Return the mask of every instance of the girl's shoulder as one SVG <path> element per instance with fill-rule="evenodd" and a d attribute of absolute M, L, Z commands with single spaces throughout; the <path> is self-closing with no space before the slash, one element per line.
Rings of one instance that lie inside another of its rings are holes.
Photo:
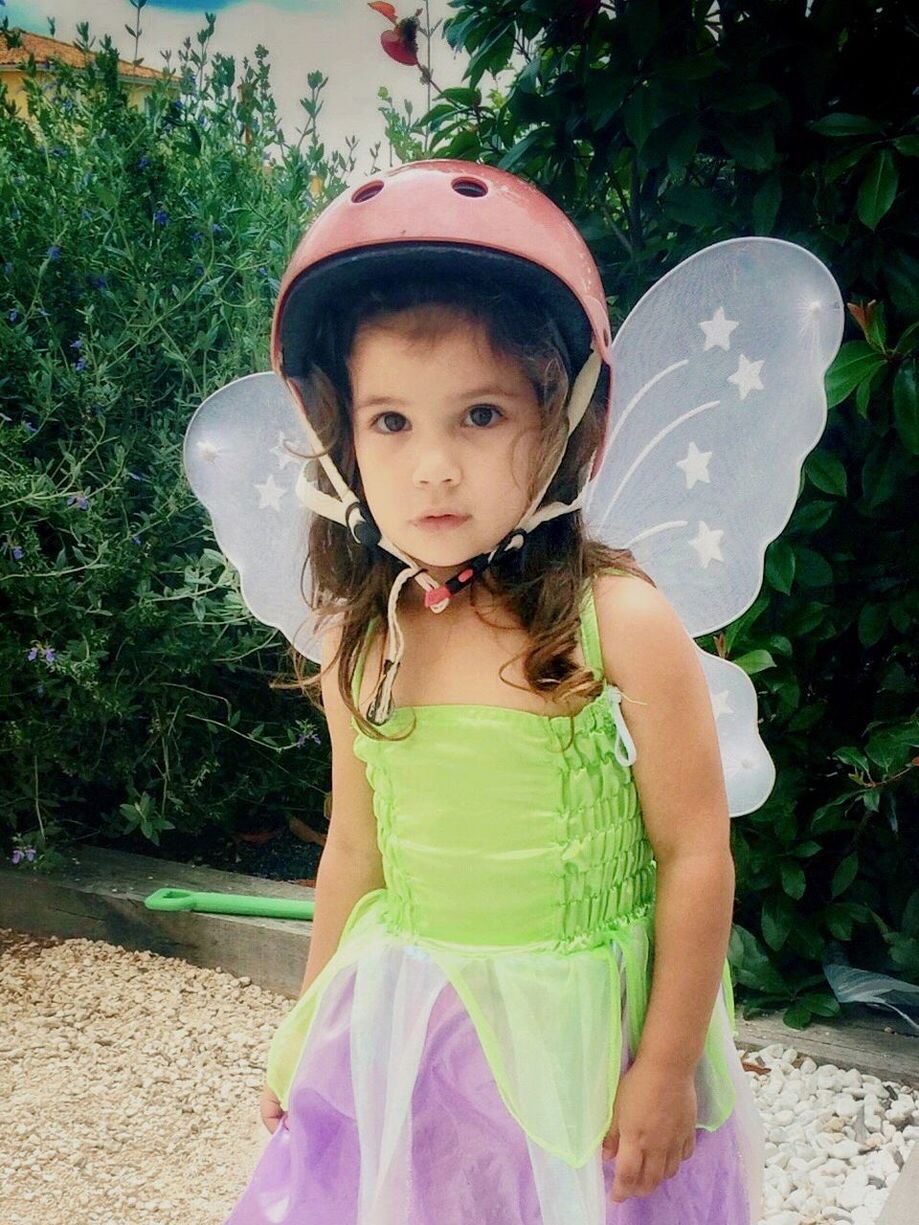
<path fill-rule="evenodd" d="M 696 649 L 673 606 L 660 590 L 645 579 L 622 571 L 603 571 L 592 578 L 592 590 L 605 672 L 608 679 L 628 692 L 630 686 L 642 689 L 650 671 L 659 672 L 660 667 L 679 662 L 684 668 Z"/>

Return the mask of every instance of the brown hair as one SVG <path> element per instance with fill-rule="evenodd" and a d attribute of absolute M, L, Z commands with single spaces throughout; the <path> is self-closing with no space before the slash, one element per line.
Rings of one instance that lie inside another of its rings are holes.
<path fill-rule="evenodd" d="M 432 343 L 462 322 L 483 329 L 495 354 L 516 360 L 534 386 L 540 405 L 542 434 L 531 494 L 544 484 L 566 442 L 569 377 L 557 331 L 537 301 L 524 302 L 504 289 L 497 290 L 472 277 L 461 282 L 433 283 L 408 280 L 367 290 L 342 310 L 328 313 L 317 328 L 309 373 L 296 381 L 317 433 L 350 489 L 363 501 L 364 493 L 351 433 L 351 387 L 348 360 L 358 328 L 370 324 L 394 329 L 412 343 Z M 590 699 L 601 692 L 601 682 L 569 659 L 579 631 L 580 604 L 585 582 L 604 570 L 617 568 L 652 582 L 627 549 L 614 549 L 586 538 L 580 510 L 544 522 L 530 535 L 524 547 L 505 554 L 469 587 L 473 608 L 477 585 L 482 584 L 517 618 L 531 640 L 522 660 L 526 682 L 535 691 L 552 690 L 561 701 L 578 694 Z M 352 697 L 353 679 L 368 627 L 375 617 L 385 627 L 390 586 L 405 564 L 385 551 L 360 545 L 343 526 L 316 514 L 311 523 L 308 544 L 312 590 L 303 592 L 319 629 L 328 619 L 341 617 L 341 636 L 336 656 L 340 694 L 362 731 L 380 739 L 384 735 L 361 714 Z M 573 501 L 601 435 L 609 375 L 605 366 L 590 404 L 567 445 L 564 458 L 543 500 Z M 320 672 L 306 673 L 303 657 L 291 647 L 296 682 L 278 687 L 298 687 L 321 709 Z M 319 488 L 333 492 L 325 475 L 316 464 Z"/>

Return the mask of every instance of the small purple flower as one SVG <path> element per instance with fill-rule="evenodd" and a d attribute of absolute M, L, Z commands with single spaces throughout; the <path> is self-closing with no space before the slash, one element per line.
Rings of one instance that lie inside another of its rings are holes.
<path fill-rule="evenodd" d="M 74 104 L 73 100 L 70 98 L 65 98 L 62 103 L 62 108 L 67 114 L 73 110 Z"/>
<path fill-rule="evenodd" d="M 46 257 L 52 261 L 56 261 L 60 259 L 61 253 L 61 248 L 57 245 L 53 245 L 46 251 Z"/>
<path fill-rule="evenodd" d="M 12 422 L 12 418 L 8 415 L 4 413 L 0 412 L 0 417 L 4 422 L 8 423 Z"/>
<path fill-rule="evenodd" d="M 83 344 L 82 338 L 78 338 L 69 343 L 71 344 L 68 346 L 72 349 L 81 349 Z"/>
<path fill-rule="evenodd" d="M 146 478 L 141 474 L 130 471 L 127 471 L 127 476 L 136 481 L 142 481 Z"/>
<path fill-rule="evenodd" d="M 177 112 L 181 113 L 183 110 L 183 102 L 179 99 L 174 99 L 172 105 L 173 109 Z"/>
<path fill-rule="evenodd" d="M 151 162 L 151 158 L 145 154 L 138 159 L 137 166 L 138 170 L 143 170 L 150 166 Z"/>
<path fill-rule="evenodd" d="M 27 654 L 27 658 L 30 662 L 34 661 L 37 657 L 39 652 L 39 648 L 37 646 L 33 646 Z"/>
<path fill-rule="evenodd" d="M 13 271 L 13 265 L 11 261 L 6 261 L 3 265 L 3 271 L 5 275 L 10 276 Z"/>
<path fill-rule="evenodd" d="M 224 228 L 218 223 L 213 223 L 211 229 L 211 233 L 218 236 L 224 234 Z"/>
<path fill-rule="evenodd" d="M 105 276 L 101 274 L 91 274 L 88 279 L 90 284 L 94 289 L 101 290 L 107 288 L 107 281 Z"/>
<path fill-rule="evenodd" d="M 56 652 L 53 648 L 47 647 L 43 652 L 45 661 L 49 664 L 55 662 L 56 656 Z"/>
<path fill-rule="evenodd" d="M 194 267 L 194 274 L 198 277 L 203 276 L 205 271 L 204 266 L 200 263 L 196 263 Z"/>
<path fill-rule="evenodd" d="M 30 862 L 34 860 L 36 853 L 35 848 L 28 847 L 23 849 L 15 848 L 11 856 L 11 862 L 15 865 L 21 862 L 23 858 Z M 0 0 L 0 4 L 4 1 Z"/>
<path fill-rule="evenodd" d="M 73 368 L 75 372 L 81 372 L 86 369 L 87 363 L 85 357 L 80 357 L 78 361 L 73 364 Z"/>
<path fill-rule="evenodd" d="M 64 158 L 67 154 L 67 150 L 59 146 L 54 146 L 51 151 L 52 156 L 59 158 Z"/>
<path fill-rule="evenodd" d="M 67 505 L 70 506 L 75 504 L 82 510 L 86 510 L 88 507 L 88 500 L 85 495 L 72 495 L 67 498 Z"/>
<path fill-rule="evenodd" d="M 81 216 L 83 220 L 91 220 L 92 214 L 90 210 L 84 207 L 81 210 Z"/>
<path fill-rule="evenodd" d="M 135 535 L 130 538 L 134 544 L 140 546 L 142 542 L 140 536 Z"/>
<path fill-rule="evenodd" d="M 152 216 L 155 223 L 161 226 L 165 226 L 169 221 L 169 215 L 167 211 L 163 209 L 157 209 Z"/>
<path fill-rule="evenodd" d="M 21 561 L 23 555 L 23 551 L 22 547 L 18 545 L 14 545 L 11 550 L 12 556 L 15 561 Z"/>
<path fill-rule="evenodd" d="M 30 421 L 26 420 L 23 424 L 26 429 L 29 433 L 33 434 L 37 432 L 37 427 Z"/>
<path fill-rule="evenodd" d="M 302 748 L 306 741 L 306 736 L 301 734 L 297 739 L 296 744 L 296 748 Z"/>
<path fill-rule="evenodd" d="M 200 243 L 203 239 L 203 234 L 199 231 L 194 231 L 191 235 L 191 241 L 194 245 Z"/>
<path fill-rule="evenodd" d="M 8 313 L 8 318 L 9 322 L 15 324 L 18 320 L 20 318 L 18 310 L 14 309 L 10 309 Z"/>
<path fill-rule="evenodd" d="M 264 266 L 260 266 L 257 271 L 259 276 L 264 278 L 268 277 L 268 270 Z"/>
<path fill-rule="evenodd" d="M 44 318 L 49 318 L 49 313 L 44 307 L 39 307 L 37 313 Z"/>

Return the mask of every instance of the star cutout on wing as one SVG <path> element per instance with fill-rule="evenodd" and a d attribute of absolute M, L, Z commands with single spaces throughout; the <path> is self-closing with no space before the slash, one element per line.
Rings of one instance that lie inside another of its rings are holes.
<path fill-rule="evenodd" d="M 690 441 L 686 456 L 681 460 L 676 462 L 676 466 L 684 471 L 686 479 L 686 489 L 691 490 L 697 481 L 703 481 L 710 484 L 710 476 L 708 470 L 708 462 L 713 452 L 700 452 L 695 443 Z"/>
<path fill-rule="evenodd" d="M 752 362 L 745 355 L 741 354 L 739 358 L 738 370 L 726 380 L 736 385 L 739 390 L 741 400 L 745 400 L 748 393 L 753 390 L 763 390 L 764 388 L 759 376 L 764 364 L 763 360 Z"/>
<path fill-rule="evenodd" d="M 278 469 L 284 469 L 290 463 L 297 464 L 297 458 L 286 449 L 285 443 L 286 441 L 283 432 L 279 431 L 277 444 L 269 450 L 278 458 Z"/>
<path fill-rule="evenodd" d="M 700 321 L 699 325 L 705 334 L 704 353 L 714 347 L 719 347 L 726 351 L 730 350 L 730 337 L 732 332 L 739 325 L 738 321 L 728 320 L 725 316 L 723 307 L 719 306 L 711 320 Z"/>
<path fill-rule="evenodd" d="M 724 561 L 720 548 L 720 542 L 724 534 L 722 529 L 711 529 L 704 521 L 700 521 L 697 536 L 688 543 L 696 550 L 702 567 L 706 569 L 712 560 Z"/>
<path fill-rule="evenodd" d="M 264 509 L 270 506 L 274 510 L 280 511 L 280 500 L 286 492 L 282 487 L 276 484 L 273 475 L 269 474 L 266 481 L 262 484 L 255 483 L 254 487 L 259 493 L 259 509 Z"/>
<path fill-rule="evenodd" d="M 728 702 L 729 694 L 728 689 L 720 692 L 712 694 L 712 709 L 716 720 L 722 715 L 734 713 Z"/>

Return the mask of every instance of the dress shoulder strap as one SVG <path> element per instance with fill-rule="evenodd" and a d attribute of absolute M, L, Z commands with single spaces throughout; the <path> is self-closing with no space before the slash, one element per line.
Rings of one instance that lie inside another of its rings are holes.
<path fill-rule="evenodd" d="M 596 607 L 593 591 L 593 576 L 586 582 L 581 604 L 580 626 L 583 651 L 586 664 L 593 672 L 596 679 L 605 681 L 605 670 L 603 661 Z M 619 735 L 613 752 L 621 765 L 628 767 L 634 764 L 637 756 L 634 743 L 623 718 L 621 708 L 622 694 L 617 685 L 609 684 L 606 691 L 611 701 L 613 717 Z M 625 570 L 610 567 L 599 573 L 627 574 Z"/>

